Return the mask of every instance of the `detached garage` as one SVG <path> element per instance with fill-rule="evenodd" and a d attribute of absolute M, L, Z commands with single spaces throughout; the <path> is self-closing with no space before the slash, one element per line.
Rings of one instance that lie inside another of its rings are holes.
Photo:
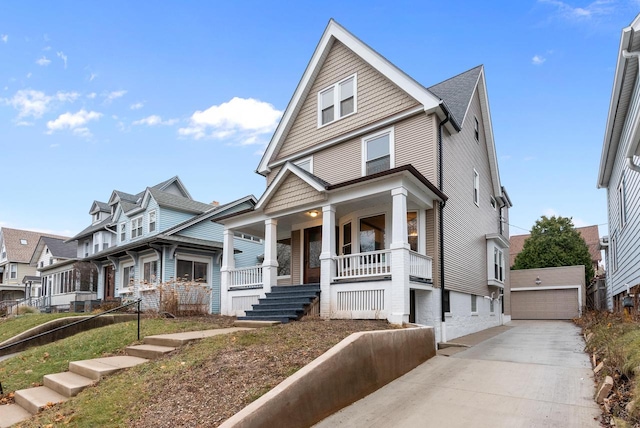
<path fill-rule="evenodd" d="M 510 270 L 512 319 L 553 320 L 572 319 L 580 316 L 582 308 L 586 305 L 584 266 L 564 267 L 520 270 Z"/>

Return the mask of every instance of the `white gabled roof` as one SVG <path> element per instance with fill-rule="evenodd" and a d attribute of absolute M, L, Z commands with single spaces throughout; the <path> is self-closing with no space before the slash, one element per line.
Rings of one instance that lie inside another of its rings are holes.
<path fill-rule="evenodd" d="M 331 18 L 301 79 L 265 152 L 256 171 L 263 175 L 270 171 L 269 163 L 280 143 L 285 139 L 321 68 L 335 40 L 340 41 L 362 59 L 423 105 L 426 112 L 437 108 L 441 102 L 436 96 L 348 31 Z"/>

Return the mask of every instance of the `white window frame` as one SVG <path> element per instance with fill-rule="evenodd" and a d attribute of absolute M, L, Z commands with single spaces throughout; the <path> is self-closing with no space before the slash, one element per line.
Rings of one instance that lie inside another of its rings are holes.
<path fill-rule="evenodd" d="M 493 266 L 494 279 L 499 282 L 504 283 L 505 274 L 504 259 L 504 253 L 502 249 L 494 245 Z M 498 273 L 496 276 L 496 266 L 498 269 Z"/>
<path fill-rule="evenodd" d="M 395 141 L 394 128 L 392 127 L 380 131 L 373 134 L 369 134 L 361 139 L 361 150 L 362 156 L 361 163 L 361 172 L 362 176 L 367 176 L 367 143 L 372 140 L 376 139 L 387 134 L 389 135 L 389 152 L 390 160 L 389 169 L 395 168 Z"/>
<path fill-rule="evenodd" d="M 135 283 L 135 267 L 133 262 L 129 262 L 121 264 L 120 269 L 120 274 L 121 282 L 120 289 L 128 289 L 131 284 L 132 287 Z M 125 283 L 125 269 L 128 268 L 130 273 L 132 268 L 133 270 L 133 278 L 131 277 L 131 273 Z M 133 283 L 129 283 L 131 279 L 133 279 Z"/>
<path fill-rule="evenodd" d="M 319 91 L 317 95 L 317 122 L 318 128 L 326 126 L 351 115 L 357 113 L 357 98 L 358 100 L 357 91 L 357 73 L 355 73 Z M 351 79 L 353 79 L 353 91 L 354 105 L 353 112 L 343 115 L 341 113 L 340 107 L 341 96 L 340 91 L 341 85 Z M 333 89 L 333 95 L 334 119 L 326 123 L 322 124 L 322 94 Z"/>
<path fill-rule="evenodd" d="M 147 281 L 147 284 L 155 285 L 158 284 L 160 275 L 160 265 L 159 260 L 157 256 L 152 256 L 146 257 L 140 259 L 139 265 L 141 266 L 140 279 L 140 283 L 144 283 L 146 281 L 145 276 L 145 264 L 150 263 L 156 262 L 156 275 L 155 280 L 151 280 Z"/>
<path fill-rule="evenodd" d="M 295 165 L 308 172 L 312 174 L 313 174 L 313 156 L 309 156 L 309 157 L 304 158 L 293 162 Z M 300 165 L 307 163 L 308 162 L 309 163 L 309 167 L 308 171 L 307 169 Z"/>
<path fill-rule="evenodd" d="M 143 216 L 139 216 L 132 219 L 131 220 L 131 239 L 133 239 L 140 238 L 143 234 Z M 137 227 L 136 225 L 137 222 Z"/>
<path fill-rule="evenodd" d="M 490 196 L 490 204 L 494 211 L 496 210 L 497 202 L 496 204 L 496 199 L 492 196 Z"/>
<path fill-rule="evenodd" d="M 148 213 L 148 233 L 152 233 L 157 231 L 157 210 L 153 210 Z M 153 223 L 151 220 L 152 214 L 153 216 Z M 153 225 L 153 231 L 151 228 L 152 223 Z"/>
<path fill-rule="evenodd" d="M 626 224 L 627 217 L 626 212 L 626 194 L 625 187 L 624 176 L 622 176 L 619 184 L 617 189 L 618 203 L 618 217 L 620 225 L 621 230 Z"/>
<path fill-rule="evenodd" d="M 119 228 L 119 232 L 120 242 L 122 242 L 126 241 L 127 230 L 126 223 L 120 223 Z"/>
<path fill-rule="evenodd" d="M 9 273 L 8 278 L 11 279 L 17 279 L 18 270 L 17 268 L 17 264 L 13 263 L 10 263 L 9 266 Z"/>
<path fill-rule="evenodd" d="M 475 168 L 473 170 L 473 201 L 475 205 L 479 207 L 479 198 L 480 200 L 479 193 L 479 174 Z"/>
<path fill-rule="evenodd" d="M 207 276 L 206 281 L 199 284 L 208 286 L 212 284 L 212 274 L 213 260 L 210 258 L 197 256 L 189 254 L 181 253 L 177 253 L 176 256 L 174 276 L 176 280 L 178 279 L 177 275 L 178 261 L 179 260 L 194 262 L 205 263 L 207 264 Z M 190 277 L 190 281 L 194 280 Z"/>

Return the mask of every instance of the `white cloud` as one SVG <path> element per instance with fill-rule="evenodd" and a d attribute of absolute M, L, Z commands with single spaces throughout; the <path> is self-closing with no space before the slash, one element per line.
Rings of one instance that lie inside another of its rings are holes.
<path fill-rule="evenodd" d="M 18 121 L 17 123 L 16 121 L 16 126 L 33 126 L 34 124 L 33 122 L 25 121 Z"/>
<path fill-rule="evenodd" d="M 91 99 L 95 99 L 97 95 L 95 92 L 93 92 L 88 94 L 87 93 L 87 98 Z"/>
<path fill-rule="evenodd" d="M 179 121 L 176 119 L 171 119 L 163 121 L 161 117 L 157 115 L 152 115 L 145 118 L 132 122 L 132 125 L 146 125 L 150 126 L 163 125 L 173 125 Z"/>
<path fill-rule="evenodd" d="M 2 34 L 1 36 L 0 34 L 0 39 L 3 43 L 7 43 L 8 41 L 8 35 L 6 34 Z"/>
<path fill-rule="evenodd" d="M 127 92 L 126 90 L 120 90 L 116 91 L 108 92 L 103 93 L 106 102 L 110 102 L 118 98 L 120 98 L 124 96 Z"/>
<path fill-rule="evenodd" d="M 547 59 L 540 55 L 534 55 L 531 61 L 533 65 L 542 65 L 546 60 Z"/>
<path fill-rule="evenodd" d="M 556 0 L 537 0 L 541 3 L 549 4 L 556 7 L 558 15 L 568 20 L 575 21 L 582 21 L 610 14 L 615 11 L 614 1 L 608 0 L 597 0 L 589 4 L 585 7 L 575 7 L 562 1 Z"/>
<path fill-rule="evenodd" d="M 72 131 L 76 135 L 84 137 L 90 137 L 91 135 L 88 129 L 84 125 L 93 120 L 98 120 L 102 115 L 102 113 L 82 109 L 76 113 L 72 113 L 68 112 L 60 115 L 57 119 L 47 122 L 47 134 L 52 134 L 53 132 L 67 129 Z"/>
<path fill-rule="evenodd" d="M 63 60 L 64 64 L 64 67 L 66 70 L 67 66 L 67 61 L 68 57 L 62 52 L 57 52 L 56 55 Z"/>
<path fill-rule="evenodd" d="M 42 49 L 44 51 L 50 51 L 52 49 L 51 46 L 47 46 Z"/>
<path fill-rule="evenodd" d="M 20 90 L 11 98 L 5 100 L 6 103 L 14 107 L 18 112 L 18 119 L 28 117 L 40 118 L 47 110 L 52 100 L 52 97 L 47 95 L 44 92 L 28 89 Z"/>
<path fill-rule="evenodd" d="M 41 66 L 48 66 L 51 62 L 52 61 L 48 59 L 44 56 L 43 55 L 40 59 L 36 60 L 36 64 L 37 64 Z"/>
<path fill-rule="evenodd" d="M 178 130 L 179 135 L 186 137 L 191 137 L 197 140 L 204 138 L 220 139 L 227 138 L 238 144 L 245 145 L 263 143 L 262 135 L 272 133 L 281 118 L 282 112 L 274 108 L 271 104 L 250 98 L 246 99 L 235 97 L 229 101 L 219 105 L 215 105 L 203 111 L 197 111 L 191 116 L 189 125 Z"/>
<path fill-rule="evenodd" d="M 27 72 L 26 78 L 29 79 L 32 75 L 32 74 L 30 71 L 28 74 Z"/>
<path fill-rule="evenodd" d="M 97 73 L 90 73 L 89 80 L 90 81 L 92 81 L 98 76 Z"/>
<path fill-rule="evenodd" d="M 140 109 L 144 107 L 144 103 L 142 102 L 138 102 L 136 103 L 131 105 L 130 108 L 132 110 L 136 110 Z"/>
<path fill-rule="evenodd" d="M 56 94 L 56 98 L 58 101 L 65 102 L 73 102 L 81 96 L 78 92 L 64 92 L 58 91 Z"/>

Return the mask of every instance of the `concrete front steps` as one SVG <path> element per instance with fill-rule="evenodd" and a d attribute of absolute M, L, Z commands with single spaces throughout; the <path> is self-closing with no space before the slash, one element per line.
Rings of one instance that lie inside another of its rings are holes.
<path fill-rule="evenodd" d="M 94 384 L 104 377 L 124 369 L 136 366 L 167 354 L 173 351 L 178 347 L 193 341 L 217 335 L 252 329 L 244 327 L 230 328 L 150 336 L 144 337 L 144 344 L 126 347 L 126 356 L 117 356 L 70 362 L 69 371 L 60 373 L 45 375 L 43 379 L 43 386 L 15 391 L 15 404 L 0 406 L 0 428 L 7 428 L 14 424 L 27 419 L 44 408 L 65 401 L 81 392 L 85 388 Z"/>

